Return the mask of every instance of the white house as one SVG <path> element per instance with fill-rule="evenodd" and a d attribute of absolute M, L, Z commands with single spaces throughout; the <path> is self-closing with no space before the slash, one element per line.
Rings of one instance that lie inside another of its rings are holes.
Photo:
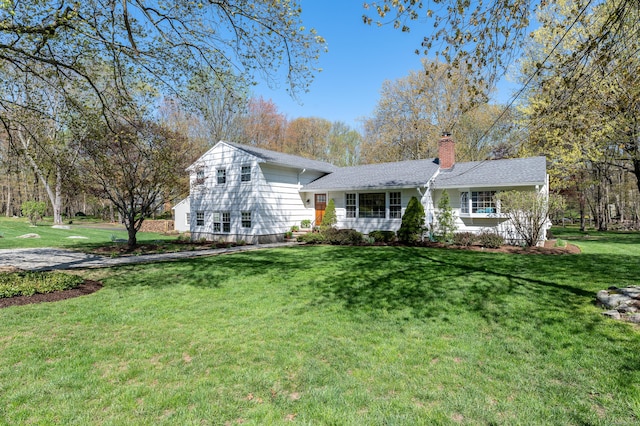
<path fill-rule="evenodd" d="M 336 227 L 354 229 L 366 234 L 375 230 L 398 231 L 405 208 L 412 196 L 418 197 L 426 209 L 428 226 L 435 221 L 435 208 L 443 191 L 447 191 L 456 217 L 458 231 L 479 232 L 485 230 L 499 232 L 508 239 L 513 239 L 513 233 L 507 218 L 502 216 L 494 198 L 496 191 L 513 189 L 548 193 L 548 181 L 545 157 L 537 157 L 456 163 L 453 139 L 445 136 L 439 141 L 439 158 L 347 167 L 336 167 L 327 163 L 249 146 L 220 141 L 186 170 L 190 171 L 190 228 L 193 239 L 205 238 L 211 240 L 244 240 L 247 244 L 281 240 L 285 232 L 305 219 L 317 225 L 322 219 L 328 200 L 334 199 L 338 221 Z"/>
<path fill-rule="evenodd" d="M 181 232 L 190 232 L 190 198 L 186 197 L 175 205 L 172 209 L 174 212 L 174 230 Z"/>

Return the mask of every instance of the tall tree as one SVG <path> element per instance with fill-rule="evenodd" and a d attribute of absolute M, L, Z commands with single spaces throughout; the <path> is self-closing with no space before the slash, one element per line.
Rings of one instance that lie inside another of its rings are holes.
<path fill-rule="evenodd" d="M 421 45 L 415 49 L 416 54 L 436 55 L 457 68 L 470 71 L 465 77 L 471 83 L 468 87 L 471 94 L 487 92 L 505 72 L 518 56 L 528 36 L 535 11 L 550 8 L 565 0 L 553 0 L 537 2 L 532 0 L 495 0 L 483 1 L 437 0 L 430 2 L 411 0 L 380 0 L 363 4 L 366 10 L 362 20 L 367 24 L 390 25 L 405 32 L 422 23 L 430 27 Z M 572 1 L 565 22 L 559 29 L 564 32 L 570 31 L 571 27 L 593 8 L 604 3 L 609 4 L 601 20 L 593 23 L 592 31 L 570 48 L 570 54 L 564 58 L 563 67 L 574 69 L 579 67 L 583 58 L 595 53 L 598 60 L 606 62 L 611 48 L 615 47 L 624 32 L 624 25 L 640 10 L 640 3 L 636 0 L 610 0 L 603 2 L 593 2 L 589 0 Z M 589 81 L 588 73 L 580 76 L 580 81 Z M 550 24 L 542 21 L 543 27 Z M 594 50 L 595 46 L 603 48 Z"/>
<path fill-rule="evenodd" d="M 83 97 L 92 96 L 107 118 L 112 114 L 119 115 L 117 99 L 130 100 L 134 93 L 143 89 L 152 95 L 155 91 L 174 90 L 193 74 L 207 68 L 222 81 L 235 74 L 252 81 L 257 72 L 272 82 L 286 81 L 288 89 L 293 94 L 306 88 L 316 71 L 316 61 L 325 41 L 300 23 L 301 8 L 295 0 L 278 1 L 262 0 L 215 1 L 203 2 L 178 1 L 168 3 L 157 0 L 113 0 L 57 1 L 21 0 L 0 2 L 0 73 L 9 65 L 22 73 L 54 80 L 50 90 L 63 91 L 67 82 L 72 80 Z M 112 91 L 105 93 L 105 75 L 110 76 Z M 96 70 L 109 70 L 101 76 Z"/>
<path fill-rule="evenodd" d="M 484 117 L 490 116 L 497 117 L 497 109 L 486 106 L 484 96 L 480 95 L 475 99 L 468 97 L 467 84 L 464 74 L 445 64 L 423 60 L 423 70 L 410 72 L 409 76 L 395 81 L 384 81 L 381 96 L 372 117 L 364 121 L 365 134 L 362 149 L 363 160 L 368 163 L 437 157 L 437 141 L 443 131 L 450 131 L 458 142 L 460 153 L 469 156 L 461 159 L 474 159 L 485 154 L 483 146 L 482 154 L 471 152 L 480 148 L 479 143 L 468 134 L 470 129 L 488 128 L 493 121 Z M 485 136 L 485 140 L 489 140 L 494 133 Z M 482 126 L 475 124 L 482 118 Z"/>
<path fill-rule="evenodd" d="M 277 107 L 272 100 L 266 100 L 261 97 L 249 99 L 247 114 L 244 116 L 242 125 L 243 131 L 241 142 L 247 144 L 254 145 L 269 149 L 280 151 L 284 150 L 284 134 L 287 122 L 285 115 L 279 112 Z"/>
<path fill-rule="evenodd" d="M 285 134 L 285 146 L 284 151 L 292 154 L 299 155 L 324 161 L 328 161 L 330 152 L 329 143 L 329 133 L 331 129 L 331 124 L 328 120 L 315 117 L 309 117 L 305 118 L 301 117 L 293 120 L 288 123 Z"/>
<path fill-rule="evenodd" d="M 134 125 L 130 123 L 122 123 L 115 134 L 104 126 L 95 130 L 84 142 L 86 160 L 83 164 L 83 172 L 87 179 L 87 183 L 94 193 L 111 201 L 121 216 L 128 233 L 128 248 L 134 248 L 137 243 L 136 235 L 145 218 L 149 216 L 160 206 L 185 191 L 177 185 L 190 161 L 189 154 L 185 148 L 183 139 L 180 135 L 153 122 L 139 122 Z"/>

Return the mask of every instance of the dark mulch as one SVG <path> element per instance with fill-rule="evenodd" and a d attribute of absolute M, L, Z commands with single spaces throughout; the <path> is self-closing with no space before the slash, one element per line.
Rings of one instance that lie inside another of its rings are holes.
<path fill-rule="evenodd" d="M 14 306 L 38 303 L 58 301 L 86 295 L 93 293 L 101 289 L 103 285 L 99 282 L 90 280 L 86 280 L 79 286 L 72 289 L 43 294 L 35 294 L 31 296 L 19 296 L 8 298 L 0 298 L 0 308 L 5 308 L 10 306 Z"/>

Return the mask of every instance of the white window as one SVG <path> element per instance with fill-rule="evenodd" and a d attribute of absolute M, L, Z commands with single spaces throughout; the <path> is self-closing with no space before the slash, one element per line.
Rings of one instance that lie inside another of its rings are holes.
<path fill-rule="evenodd" d="M 241 182 L 250 182 L 251 180 L 251 166 L 242 166 L 241 169 Z"/>
<path fill-rule="evenodd" d="M 245 211 L 241 212 L 241 224 L 243 228 L 251 228 L 252 226 L 252 218 L 251 211 Z"/>
<path fill-rule="evenodd" d="M 385 193 L 359 193 L 359 218 L 385 218 Z"/>
<path fill-rule="evenodd" d="M 204 212 L 202 211 L 197 211 L 196 214 L 196 226 L 204 226 Z"/>
<path fill-rule="evenodd" d="M 461 214 L 469 214 L 470 211 L 473 214 L 490 214 L 497 213 L 497 206 L 495 200 L 495 191 L 474 191 L 470 192 L 463 192 L 460 194 Z"/>
<path fill-rule="evenodd" d="M 469 212 L 469 193 L 467 192 L 462 192 L 460 195 L 460 199 L 461 213 L 464 214 L 468 214 Z"/>
<path fill-rule="evenodd" d="M 196 171 L 196 184 L 200 185 L 204 184 L 205 180 L 205 172 L 204 168 L 198 168 Z"/>
<path fill-rule="evenodd" d="M 401 209 L 401 192 L 389 192 L 389 218 L 402 218 Z"/>
<path fill-rule="evenodd" d="M 220 184 L 225 184 L 226 182 L 226 169 L 222 168 L 224 169 L 217 169 L 217 183 Z"/>
<path fill-rule="evenodd" d="M 212 214 L 213 232 L 221 232 L 221 213 L 219 212 L 213 212 Z"/>
<path fill-rule="evenodd" d="M 222 231 L 225 233 L 229 233 L 231 230 L 230 212 L 222 212 Z"/>
<path fill-rule="evenodd" d="M 185 215 L 185 223 L 188 227 L 190 224 L 190 212 L 186 212 Z"/>
<path fill-rule="evenodd" d="M 346 199 L 346 203 L 345 201 L 346 209 L 346 217 L 349 218 L 355 218 L 356 216 L 356 194 L 354 193 L 348 193 L 345 195 Z"/>

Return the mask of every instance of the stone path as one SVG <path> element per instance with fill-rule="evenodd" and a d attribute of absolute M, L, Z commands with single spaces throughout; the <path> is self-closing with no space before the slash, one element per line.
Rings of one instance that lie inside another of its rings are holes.
<path fill-rule="evenodd" d="M 249 245 L 217 249 L 186 251 L 173 253 L 166 253 L 131 256 L 125 256 L 112 258 L 63 249 L 55 248 L 7 249 L 0 249 L 0 267 L 13 267 L 25 270 L 37 271 L 94 268 L 110 267 L 119 265 L 167 261 L 179 259 L 199 257 L 254 250 L 289 246 L 298 244 L 293 242 Z"/>

